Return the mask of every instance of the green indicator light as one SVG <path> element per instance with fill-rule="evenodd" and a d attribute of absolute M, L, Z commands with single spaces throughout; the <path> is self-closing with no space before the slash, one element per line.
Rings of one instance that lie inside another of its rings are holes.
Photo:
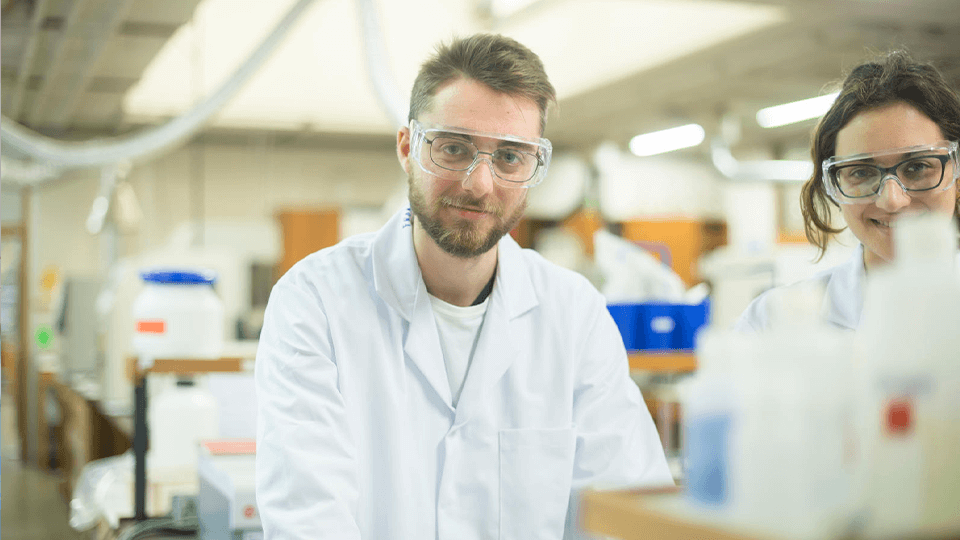
<path fill-rule="evenodd" d="M 52 329 L 46 325 L 40 325 L 35 334 L 35 338 L 37 343 L 40 348 L 46 349 L 52 344 L 54 336 Z"/>

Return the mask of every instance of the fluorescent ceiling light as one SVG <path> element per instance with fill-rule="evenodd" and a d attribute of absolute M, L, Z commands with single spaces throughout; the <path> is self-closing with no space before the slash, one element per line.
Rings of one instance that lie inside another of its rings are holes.
<path fill-rule="evenodd" d="M 520 10 L 496 23 L 495 31 L 516 39 L 539 54 L 561 101 L 744 35 L 789 21 L 788 10 L 747 1 L 713 0 L 601 0 L 581 1 L 531 0 L 482 0 L 501 13 Z M 232 127 L 396 134 L 396 126 L 386 117 L 371 86 L 356 17 L 355 0 L 316 1 L 267 62 L 210 123 Z M 217 89 L 290 6 L 293 0 L 201 0 L 190 24 L 184 24 L 160 51 L 125 98 L 123 109 L 128 121 L 148 123 L 184 112 L 198 99 Z M 405 101 L 421 65 L 438 43 L 486 29 L 486 22 L 477 17 L 476 7 L 481 0 L 440 1 L 434 0 L 374 0 L 380 23 L 387 64 Z M 589 40 L 570 40 L 570 35 L 589 35 Z"/>
<path fill-rule="evenodd" d="M 495 17 L 502 18 L 508 17 L 532 4 L 538 0 L 491 0 L 490 3 L 491 11 Z"/>
<path fill-rule="evenodd" d="M 830 107 L 836 99 L 840 92 L 766 108 L 757 112 L 756 119 L 760 126 L 766 128 L 773 128 L 822 116 Z"/>
<path fill-rule="evenodd" d="M 626 0 L 554 1 L 540 0 L 528 16 L 507 18 L 497 30 L 527 45 L 540 56 L 560 99 L 581 94 L 639 72 L 651 69 L 734 39 L 787 22 L 792 18 L 784 8 L 755 2 L 741 2 L 722 0 Z M 707 83 L 709 77 L 704 69 L 702 74 L 691 74 Z M 569 36 L 591 36 L 587 39 L 569 39 Z"/>
<path fill-rule="evenodd" d="M 630 140 L 629 147 L 632 153 L 638 156 L 649 156 L 698 145 L 704 140 L 705 132 L 699 124 L 689 124 L 682 126 L 635 136 Z"/>

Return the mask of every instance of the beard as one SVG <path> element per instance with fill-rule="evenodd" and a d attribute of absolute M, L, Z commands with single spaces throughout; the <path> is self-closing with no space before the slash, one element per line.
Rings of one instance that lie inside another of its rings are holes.
<path fill-rule="evenodd" d="M 408 174 L 409 200 L 412 212 L 430 238 L 445 252 L 456 257 L 466 259 L 478 257 L 496 246 L 500 239 L 514 228 L 522 217 L 527 205 L 526 196 L 510 215 L 504 218 L 505 209 L 502 204 L 482 200 L 465 193 L 455 196 L 441 195 L 430 203 L 413 174 Z M 486 233 L 482 231 L 480 223 L 456 217 L 452 225 L 448 225 L 441 221 L 439 214 L 442 209 L 450 206 L 481 210 L 495 218 L 495 225 Z"/>

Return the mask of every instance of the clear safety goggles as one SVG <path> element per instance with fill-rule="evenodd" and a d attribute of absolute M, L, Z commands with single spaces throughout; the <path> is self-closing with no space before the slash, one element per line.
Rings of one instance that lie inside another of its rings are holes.
<path fill-rule="evenodd" d="M 822 162 L 823 178 L 827 193 L 837 204 L 865 204 L 876 200 L 887 180 L 892 179 L 909 195 L 916 196 L 945 191 L 954 185 L 960 175 L 958 164 L 958 142 L 943 141 L 929 145 L 921 145 L 843 157 L 833 157 Z M 900 155 L 901 161 L 886 167 L 880 165 L 879 161 L 890 162 L 881 158 Z"/>
<path fill-rule="evenodd" d="M 411 120 L 411 154 L 422 170 L 445 180 L 461 181 L 467 178 L 482 161 L 486 161 L 498 186 L 530 188 L 541 182 L 546 175 L 552 152 L 552 145 L 546 138 L 530 139 L 517 136 L 476 131 L 462 128 L 434 126 Z M 492 142 L 495 149 L 491 152 L 481 151 L 477 145 Z"/>

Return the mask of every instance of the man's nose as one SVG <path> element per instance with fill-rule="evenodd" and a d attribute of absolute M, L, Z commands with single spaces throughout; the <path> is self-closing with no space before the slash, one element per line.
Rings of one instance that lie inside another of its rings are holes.
<path fill-rule="evenodd" d="M 888 212 L 894 212 L 909 205 L 911 201 L 911 197 L 902 187 L 894 175 L 889 175 L 882 180 L 881 190 L 878 193 L 878 197 L 875 203 L 878 208 Z"/>
<path fill-rule="evenodd" d="M 464 190 L 478 197 L 485 195 L 493 190 L 495 180 L 494 166 L 490 158 L 482 154 L 479 154 L 476 162 L 462 182 Z"/>

